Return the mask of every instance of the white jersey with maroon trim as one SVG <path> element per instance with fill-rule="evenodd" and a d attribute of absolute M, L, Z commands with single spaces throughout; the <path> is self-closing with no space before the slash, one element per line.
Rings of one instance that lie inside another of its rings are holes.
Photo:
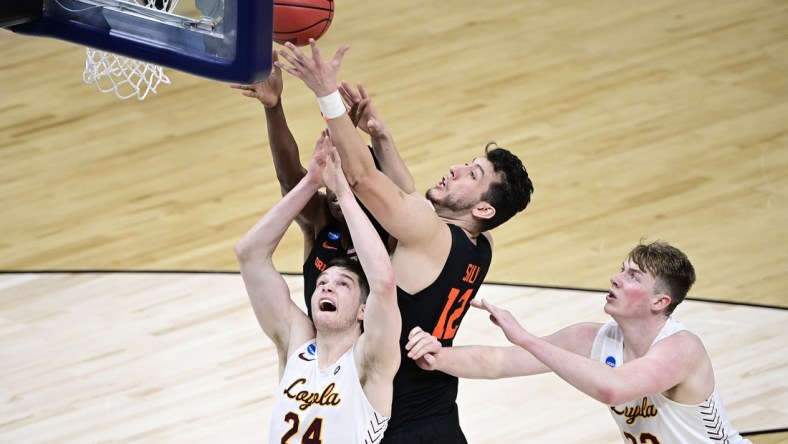
<path fill-rule="evenodd" d="M 698 405 L 686 405 L 675 402 L 661 394 L 652 395 L 620 405 L 610 407 L 611 414 L 622 432 L 625 443 L 640 444 L 706 444 L 710 443 L 729 444 L 745 444 L 750 442 L 739 435 L 733 428 L 727 415 L 716 385 L 710 397 Z M 613 367 L 623 366 L 623 334 L 615 321 L 611 321 L 603 326 L 597 334 L 592 349 L 591 358 Z M 683 324 L 669 317 L 661 332 L 651 345 L 680 331 L 687 330 Z"/>
<path fill-rule="evenodd" d="M 282 443 L 347 444 L 375 444 L 380 442 L 388 424 L 388 419 L 375 410 L 368 401 L 360 384 L 352 347 L 338 361 L 322 369 L 318 365 L 315 341 L 313 340 L 300 347 L 288 360 L 275 399 L 268 442 L 274 444 Z"/>

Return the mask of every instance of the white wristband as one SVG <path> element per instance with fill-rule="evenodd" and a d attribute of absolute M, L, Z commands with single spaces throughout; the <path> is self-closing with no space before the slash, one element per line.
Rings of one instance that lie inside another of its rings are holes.
<path fill-rule="evenodd" d="M 322 114 L 325 119 L 333 119 L 341 116 L 347 111 L 344 103 L 338 90 L 335 90 L 334 92 L 326 96 L 320 97 L 317 98 L 320 108 Z"/>

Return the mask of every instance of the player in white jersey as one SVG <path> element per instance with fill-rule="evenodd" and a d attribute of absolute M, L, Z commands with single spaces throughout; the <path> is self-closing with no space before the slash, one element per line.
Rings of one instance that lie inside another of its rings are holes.
<path fill-rule="evenodd" d="M 721 399 L 716 383 L 710 395 L 699 403 L 688 404 L 676 402 L 661 392 L 635 399 L 630 402 L 610 407 L 611 414 L 628 442 L 679 443 L 707 443 L 711 442 L 727 444 L 748 443 L 733 429 Z M 614 320 L 603 326 L 598 332 L 594 341 L 591 354 L 591 359 L 602 362 L 611 367 L 620 367 L 624 362 L 624 339 L 622 330 Z M 651 345 L 682 331 L 688 331 L 684 325 L 669 316 L 664 326 Z"/>
<path fill-rule="evenodd" d="M 411 331 L 408 345 L 409 355 L 424 369 L 441 371 L 460 377 L 493 379 L 542 373 L 552 371 L 577 389 L 608 406 L 621 431 L 625 443 L 671 444 L 750 443 L 732 428 L 720 398 L 711 361 L 700 339 L 671 317 L 673 311 L 683 300 L 695 280 L 695 271 L 687 256 L 676 248 L 660 241 L 636 246 L 626 257 L 620 272 L 611 278 L 611 287 L 606 299 L 605 312 L 615 320 L 607 324 L 591 323 L 575 324 L 541 339 L 526 331 L 510 313 L 484 301 L 471 301 L 474 306 L 488 311 L 493 322 L 501 328 L 514 347 L 472 346 L 441 348 L 439 342 L 427 333 L 418 329 Z"/>
<path fill-rule="evenodd" d="M 244 282 L 259 325 L 276 346 L 279 358 L 280 387 L 277 391 L 269 436 L 269 443 L 377 443 L 383 437 L 391 412 L 394 376 L 400 364 L 399 341 L 401 320 L 397 304 L 394 274 L 388 254 L 379 236 L 355 199 L 342 171 L 338 154 L 325 133 L 319 142 L 305 177 L 237 243 L 236 252 Z M 318 278 L 312 301 L 312 320 L 292 301 L 286 282 L 273 266 L 272 255 L 288 227 L 311 198 L 324 185 L 334 190 L 356 246 L 357 262 L 347 259 L 331 262 Z M 362 321 L 367 326 L 362 334 Z"/>

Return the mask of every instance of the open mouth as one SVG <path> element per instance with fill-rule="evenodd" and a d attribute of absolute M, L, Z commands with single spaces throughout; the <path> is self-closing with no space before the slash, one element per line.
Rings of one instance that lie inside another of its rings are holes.
<path fill-rule="evenodd" d="M 325 312 L 334 312 L 336 311 L 336 307 L 332 301 L 325 299 L 321 299 L 319 302 L 319 310 Z"/>

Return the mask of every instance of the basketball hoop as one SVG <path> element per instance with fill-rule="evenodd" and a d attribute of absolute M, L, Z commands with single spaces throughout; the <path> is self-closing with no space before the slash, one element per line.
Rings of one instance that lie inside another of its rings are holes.
<path fill-rule="evenodd" d="M 135 96 L 140 100 L 144 100 L 150 91 L 156 94 L 156 90 L 160 83 L 170 84 L 169 78 L 164 74 L 163 67 L 112 53 L 86 47 L 86 60 L 83 81 L 87 84 L 94 83 L 101 92 L 106 93 L 113 92 L 121 99 L 127 99 Z M 179 0 L 133 0 L 135 3 L 162 11 L 172 12 Z"/>

